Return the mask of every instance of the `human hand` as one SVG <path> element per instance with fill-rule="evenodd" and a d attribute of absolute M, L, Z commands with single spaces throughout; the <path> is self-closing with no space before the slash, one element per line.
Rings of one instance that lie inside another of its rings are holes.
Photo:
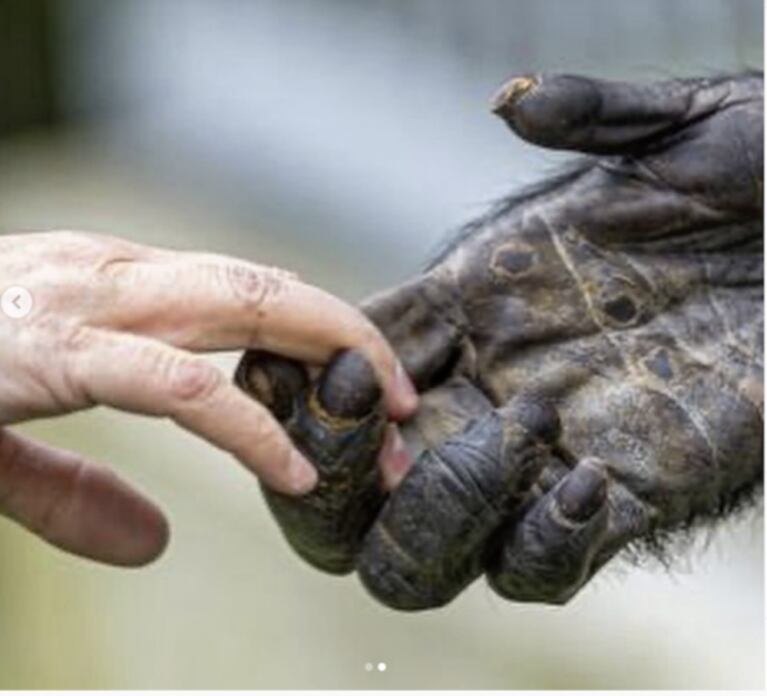
<path fill-rule="evenodd" d="M 618 551 L 636 540 L 651 540 L 730 510 L 759 484 L 762 464 L 762 77 L 753 74 L 734 77 L 672 81 L 644 87 L 572 77 L 546 76 L 513 80 L 501 92 L 493 107 L 519 135 L 535 143 L 597 155 L 534 191 L 507 201 L 474 225 L 421 277 L 365 303 L 365 311 L 391 341 L 422 394 L 420 410 L 405 434 L 414 450 L 424 450 L 392 495 L 379 485 L 372 503 L 370 479 L 358 473 L 351 486 L 331 477 L 309 497 L 290 501 L 268 493 L 277 518 L 294 547 L 311 562 L 327 569 L 334 549 L 342 548 L 343 570 L 356 569 L 367 588 L 386 605 L 406 610 L 444 605 L 484 571 L 493 589 L 513 600 L 564 603 Z M 358 454 L 357 472 L 374 468 L 369 437 L 348 411 L 342 430 L 311 400 L 285 387 L 282 399 L 310 404 L 293 411 L 290 432 L 311 459 L 323 458 L 323 442 L 346 440 Z M 250 354 L 240 367 L 240 382 L 262 397 L 248 373 L 268 374 L 263 383 L 280 383 L 274 358 Z M 363 394 L 363 380 L 346 376 L 339 366 L 310 388 L 331 395 L 330 381 Z M 355 493 L 374 511 L 351 515 L 337 500 Z M 369 418 L 370 402 L 356 418 Z M 324 515 L 324 526 L 311 525 Z"/>
<path fill-rule="evenodd" d="M 80 410 L 101 404 L 132 412 L 167 418 L 233 455 L 270 486 L 287 494 L 305 493 L 316 483 L 316 472 L 295 448 L 272 415 L 262 406 L 245 396 L 214 365 L 195 353 L 258 346 L 319 365 L 340 348 L 353 347 L 368 358 L 385 393 L 387 413 L 395 419 L 410 415 L 417 400 L 393 353 L 379 332 L 358 310 L 286 272 L 219 255 L 163 250 L 104 236 L 71 232 L 0 236 L 0 291 L 10 286 L 25 286 L 34 298 L 31 313 L 20 319 L 0 314 L 0 426 Z M 0 431 L 0 512 L 68 551 L 109 563 L 128 565 L 145 563 L 160 554 L 167 542 L 167 522 L 157 507 L 106 469 L 77 455 L 47 447 L 2 427 Z"/>

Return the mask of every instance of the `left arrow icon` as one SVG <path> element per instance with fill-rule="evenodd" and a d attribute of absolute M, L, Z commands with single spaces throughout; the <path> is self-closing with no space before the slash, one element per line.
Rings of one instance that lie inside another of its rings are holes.
<path fill-rule="evenodd" d="M 31 311 L 33 304 L 31 293 L 27 289 L 20 286 L 14 286 L 4 290 L 0 303 L 3 313 L 7 316 L 14 319 L 26 317 Z"/>

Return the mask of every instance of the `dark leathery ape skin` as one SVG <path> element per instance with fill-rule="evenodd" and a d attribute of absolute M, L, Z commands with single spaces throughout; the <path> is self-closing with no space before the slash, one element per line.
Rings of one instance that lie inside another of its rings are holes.
<path fill-rule="evenodd" d="M 551 75 L 516 78 L 503 86 L 492 108 L 521 138 L 546 147 L 575 150 L 585 156 L 564 173 L 503 202 L 456 238 L 421 276 L 365 301 L 363 308 L 393 344 L 422 395 L 421 407 L 403 433 L 418 460 L 398 489 L 370 506 L 376 510 L 354 534 L 355 564 L 367 589 L 387 605 L 404 610 L 445 605 L 483 570 L 495 592 L 515 601 L 566 602 L 621 549 L 641 542 L 652 545 L 669 535 L 721 517 L 754 495 L 762 481 L 763 380 L 763 78 L 758 73 L 678 80 L 642 85 Z M 524 423 L 524 404 L 541 404 L 558 415 L 558 427 L 534 435 Z M 299 439 L 319 426 L 313 417 L 296 420 L 290 434 Z M 310 514 L 299 513 L 291 524 L 311 526 Z"/>
<path fill-rule="evenodd" d="M 291 545 L 301 557 L 318 568 L 334 575 L 352 572 L 363 535 L 371 524 L 384 499 L 376 463 L 383 437 L 385 424 L 381 402 L 381 392 L 366 361 L 355 352 L 344 352 L 331 362 L 314 388 L 310 388 L 307 373 L 299 363 L 260 350 L 248 353 L 239 366 L 236 377 L 237 383 L 269 407 L 281 421 L 297 446 L 316 466 L 319 476 L 318 486 L 308 494 L 297 498 L 264 488 L 265 499 Z"/>
<path fill-rule="evenodd" d="M 548 441 L 556 437 L 559 425 L 556 411 L 547 403 L 522 395 L 502 409 L 490 411 L 468 424 L 462 432 L 433 449 L 425 450 L 414 467 L 388 502 L 365 539 L 358 565 L 359 577 L 371 593 L 388 606 L 404 610 L 431 608 L 446 604 L 483 571 L 486 547 L 494 531 L 519 504 L 550 457 Z"/>

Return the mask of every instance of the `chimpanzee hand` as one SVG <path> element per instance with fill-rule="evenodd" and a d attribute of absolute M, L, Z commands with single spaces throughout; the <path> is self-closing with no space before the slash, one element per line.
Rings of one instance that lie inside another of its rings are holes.
<path fill-rule="evenodd" d="M 423 276 L 365 303 L 364 309 L 392 343 L 423 396 L 418 414 L 404 432 L 412 449 L 424 450 L 399 486 L 386 499 L 375 464 L 385 422 L 368 367 L 355 353 L 343 354 L 312 384 L 302 366 L 258 353 L 245 356 L 237 382 L 272 408 L 320 471 L 320 487 L 301 500 L 266 492 L 273 510 L 292 545 L 310 562 L 333 573 L 356 569 L 367 588 L 385 604 L 402 610 L 443 606 L 484 571 L 493 589 L 509 599 L 558 603 L 568 600 L 605 562 L 630 541 L 688 526 L 694 520 L 721 514 L 759 484 L 762 464 L 762 77 L 750 74 L 726 78 L 679 80 L 642 86 L 559 75 L 510 80 L 493 106 L 517 134 L 534 143 L 593 155 L 568 173 L 502 205 L 474 225 Z"/>

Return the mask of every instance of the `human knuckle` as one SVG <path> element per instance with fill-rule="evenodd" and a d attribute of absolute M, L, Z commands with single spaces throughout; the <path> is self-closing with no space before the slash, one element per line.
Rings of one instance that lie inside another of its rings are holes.
<path fill-rule="evenodd" d="M 223 375 L 217 368 L 203 359 L 182 357 L 171 361 L 169 369 L 168 387 L 171 397 L 181 402 L 195 402 L 204 401 L 217 391 L 223 383 Z"/>
<path fill-rule="evenodd" d="M 63 320 L 50 314 L 39 316 L 29 329 L 19 334 L 16 342 L 19 364 L 23 371 L 37 376 L 46 375 L 61 368 L 67 370 L 78 364 L 79 356 L 92 347 L 96 340 L 93 330 L 89 327 L 78 322 Z"/>
<path fill-rule="evenodd" d="M 70 291 L 80 295 L 85 288 L 91 290 L 104 284 L 121 278 L 132 269 L 137 258 L 136 246 L 130 242 L 115 237 L 89 232 L 64 230 L 48 233 L 41 241 L 45 260 L 56 262 L 56 269 L 65 280 Z M 56 295 L 60 298 L 67 295 L 64 287 L 59 286 L 56 290 Z"/>
<path fill-rule="evenodd" d="M 50 355 L 52 350 L 59 356 L 57 361 L 42 360 L 33 374 L 46 385 L 51 397 L 60 404 L 71 404 L 81 406 L 90 405 L 92 401 L 87 386 L 89 381 L 90 357 L 98 348 L 100 341 L 97 332 L 89 326 L 71 322 L 58 326 L 48 344 L 43 355 Z"/>
<path fill-rule="evenodd" d="M 52 332 L 54 347 L 64 354 L 78 354 L 93 347 L 97 339 L 94 331 L 90 326 L 75 322 L 64 322 L 56 325 Z"/>
<path fill-rule="evenodd" d="M 60 256 L 64 257 L 71 262 L 79 262 L 87 265 L 103 255 L 109 246 L 103 237 L 95 233 L 72 230 L 61 230 L 50 233 L 52 241 L 56 243 L 54 247 Z"/>
<path fill-rule="evenodd" d="M 284 293 L 288 285 L 294 279 L 289 273 L 276 268 L 264 267 L 255 267 L 244 264 L 232 262 L 219 267 L 219 273 L 222 283 L 230 294 L 237 299 L 256 309 L 261 308 Z"/>
<path fill-rule="evenodd" d="M 59 318 L 48 315 L 38 318 L 17 335 L 14 345 L 15 379 L 26 384 L 25 393 L 27 397 L 34 399 L 44 394 L 58 402 L 72 402 L 80 394 L 81 374 L 87 361 L 82 358 L 93 343 L 90 333 L 86 328 L 72 322 L 65 322 Z"/>
<path fill-rule="evenodd" d="M 133 259 L 111 254 L 104 255 L 95 265 L 94 269 L 100 278 L 109 282 L 123 283 L 130 280 L 135 277 L 135 273 L 137 266 Z"/>

